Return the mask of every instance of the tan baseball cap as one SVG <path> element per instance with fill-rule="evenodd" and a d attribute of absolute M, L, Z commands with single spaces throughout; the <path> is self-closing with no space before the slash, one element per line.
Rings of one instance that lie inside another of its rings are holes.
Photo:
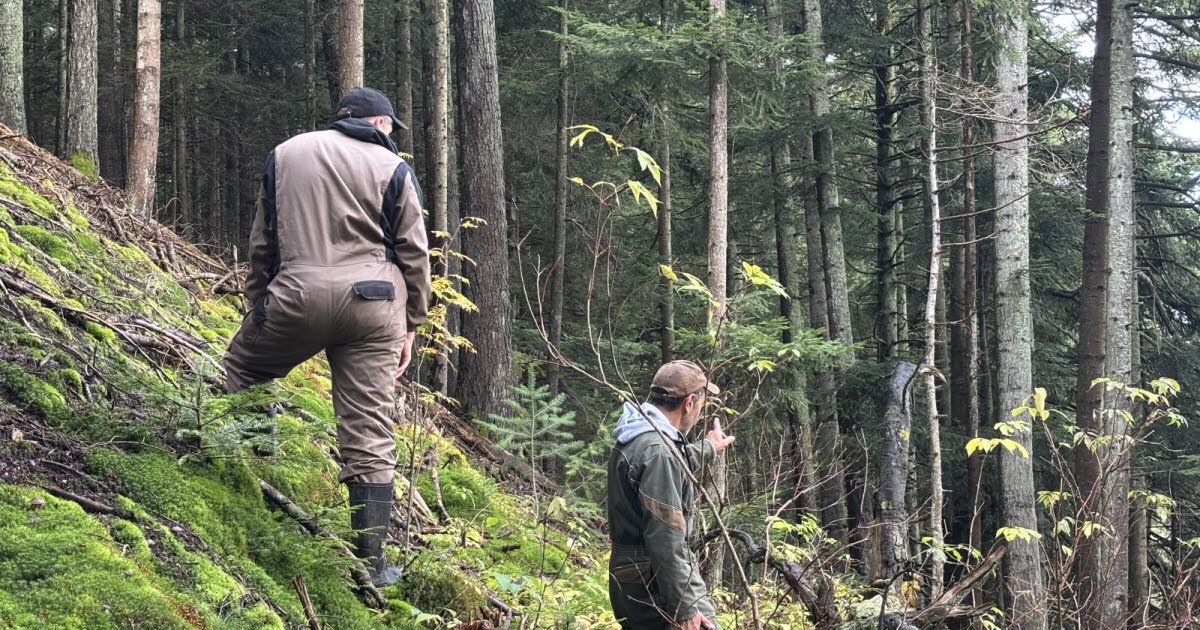
<path fill-rule="evenodd" d="M 713 394 L 719 394 L 721 390 L 714 383 L 710 382 L 701 367 L 692 362 L 684 360 L 677 360 L 662 365 L 655 374 L 651 384 L 651 388 L 674 398 L 681 398 L 703 389 Z"/>

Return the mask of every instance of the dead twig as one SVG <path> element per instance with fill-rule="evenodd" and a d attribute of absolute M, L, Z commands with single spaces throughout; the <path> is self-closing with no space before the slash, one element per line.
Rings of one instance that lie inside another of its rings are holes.
<path fill-rule="evenodd" d="M 302 604 L 310 630 L 322 630 L 315 613 L 304 581 L 302 575 L 296 575 L 292 581 L 294 587 Z"/>

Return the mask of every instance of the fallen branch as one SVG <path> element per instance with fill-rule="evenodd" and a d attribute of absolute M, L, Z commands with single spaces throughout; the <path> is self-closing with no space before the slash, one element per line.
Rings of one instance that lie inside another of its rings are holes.
<path fill-rule="evenodd" d="M 309 534 L 334 541 L 342 553 L 351 560 L 350 569 L 351 575 L 359 588 L 359 592 L 368 605 L 373 605 L 380 609 L 386 608 L 386 600 L 372 582 L 368 572 L 360 559 L 355 556 L 345 541 L 333 533 L 320 526 L 315 519 L 280 491 L 264 480 L 259 479 L 258 483 L 266 499 L 298 522 Z"/>
<path fill-rule="evenodd" d="M 948 589 L 933 602 L 915 614 L 912 620 L 924 625 L 937 624 L 947 619 L 975 616 L 987 611 L 992 606 L 983 606 L 978 608 L 957 606 L 958 601 L 972 589 L 976 583 L 986 577 L 1005 554 L 1006 548 L 1003 544 L 995 548 L 978 566 Z"/>
<path fill-rule="evenodd" d="M 36 486 L 57 498 L 73 502 L 80 506 L 84 511 L 89 513 L 115 516 L 127 520 L 136 520 L 133 514 L 125 510 L 116 508 L 92 499 L 49 485 L 41 484 Z"/>
<path fill-rule="evenodd" d="M 292 582 L 300 600 L 307 618 L 308 624 L 310 630 L 322 630 L 315 613 L 304 581 L 302 575 L 296 575 Z"/>

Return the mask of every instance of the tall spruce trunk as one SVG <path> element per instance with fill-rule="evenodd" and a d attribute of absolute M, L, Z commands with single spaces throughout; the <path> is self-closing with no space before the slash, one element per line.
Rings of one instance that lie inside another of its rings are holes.
<path fill-rule="evenodd" d="M 173 150 L 172 179 L 174 187 L 175 211 L 170 213 L 172 218 L 191 215 L 191 202 L 188 177 L 187 131 L 188 127 L 187 94 L 186 81 L 177 78 L 174 82 L 172 101 L 173 133 Z M 186 20 L 187 0 L 177 0 L 175 27 L 176 44 L 183 55 L 187 54 Z"/>
<path fill-rule="evenodd" d="M 511 380 L 512 343 L 510 329 L 507 246 L 507 223 L 497 68 L 494 8 L 491 0 L 461 0 L 454 3 L 454 17 L 462 163 L 462 214 L 484 219 L 487 223 L 468 231 L 464 236 L 463 252 L 477 264 L 467 266 L 463 274 L 469 281 L 467 295 L 478 307 L 478 312 L 464 313 L 462 334 L 474 343 L 476 354 L 464 354 L 458 373 L 458 395 L 467 411 L 485 419 L 490 414 L 505 414 L 505 400 Z"/>
<path fill-rule="evenodd" d="M 67 157 L 66 144 L 70 87 L 69 67 L 70 63 L 70 32 L 71 28 L 70 11 L 70 0 L 58 0 L 58 55 L 57 74 L 58 112 L 56 118 L 56 140 L 55 145 L 57 154 L 61 157 Z"/>
<path fill-rule="evenodd" d="M 930 547 L 936 551 L 930 555 L 930 574 L 929 597 L 935 599 L 941 595 L 944 585 L 944 563 L 941 548 L 944 542 L 943 523 L 943 493 L 939 410 L 938 409 L 937 369 L 935 359 L 938 343 L 939 313 L 938 304 L 943 263 L 942 248 L 942 222 L 939 193 L 937 139 L 937 65 L 933 40 L 931 7 L 918 4 L 918 18 L 920 33 L 921 63 L 922 123 L 926 134 L 922 141 L 926 170 L 925 195 L 930 214 L 930 260 L 925 313 L 925 350 L 922 368 L 924 374 L 929 442 L 929 468 L 930 512 L 927 532 Z"/>
<path fill-rule="evenodd" d="M 395 89 L 393 98 L 397 117 L 409 128 L 397 130 L 399 140 L 397 144 L 401 152 L 412 157 L 414 153 L 413 130 L 413 109 L 411 69 L 412 63 L 412 0 L 397 0 L 394 21 L 395 55 L 394 64 L 394 85 Z M 448 44 L 447 45 L 447 64 L 449 63 Z M 450 118 L 447 114 L 447 125 Z"/>
<path fill-rule="evenodd" d="M 128 192 L 132 209 L 135 214 L 145 219 L 153 218 L 155 192 L 159 126 L 161 0 L 138 0 L 137 40 L 136 47 L 136 79 L 133 105 L 132 138 L 130 151 Z"/>
<path fill-rule="evenodd" d="M 978 287 L 977 224 L 976 179 L 974 118 L 963 114 L 961 131 L 963 148 L 962 165 L 963 170 L 962 241 L 959 251 L 961 261 L 962 297 L 959 310 L 961 335 L 966 346 L 963 359 L 965 373 L 958 376 L 962 382 L 962 400 L 951 407 L 965 422 L 968 438 L 980 437 L 980 425 Z M 969 458 L 967 480 L 968 512 L 968 542 L 973 549 L 982 551 L 982 531 L 980 499 L 983 457 L 977 456 Z M 972 0 L 961 0 L 961 22 L 960 39 L 961 61 L 960 75 L 963 85 L 969 86 L 974 83 L 974 59 L 972 35 Z M 971 602 L 976 605 L 982 605 L 982 591 L 977 587 L 971 591 Z M 952 357 L 958 356 L 958 352 L 952 352 Z"/>
<path fill-rule="evenodd" d="M 728 169 L 728 92 L 727 63 L 722 50 L 713 50 L 709 64 L 709 196 L 707 262 L 707 285 L 712 297 L 712 303 L 708 311 L 708 329 L 715 331 L 720 329 L 727 314 L 728 255 L 729 243 L 728 234 L 729 194 Z M 719 457 L 714 461 L 710 474 L 718 506 L 724 505 L 726 499 L 727 479 L 726 457 Z M 721 584 L 724 560 L 724 546 L 716 545 L 711 548 L 705 578 L 708 585 L 717 586 Z M 720 25 L 727 11 L 725 0 L 710 0 L 710 17 Z"/>
<path fill-rule="evenodd" d="M 568 33 L 568 0 L 560 0 L 558 58 L 558 71 L 555 176 L 555 196 L 554 200 L 552 276 L 550 290 L 549 343 L 557 349 L 561 342 L 563 310 L 563 287 L 566 268 L 566 217 L 568 185 L 567 165 L 568 149 L 568 90 L 569 86 L 567 37 Z M 549 362 L 549 387 L 552 395 L 557 395 L 559 391 L 560 365 L 551 358 Z"/>
<path fill-rule="evenodd" d="M 882 424 L 882 439 L 879 463 L 880 547 L 879 572 L 877 578 L 888 580 L 904 570 L 908 560 L 909 518 L 907 507 L 907 485 L 909 472 L 910 440 L 912 417 L 912 387 L 917 367 L 909 362 L 899 362 L 893 370 L 888 387 L 886 404 Z M 894 584 L 899 592 L 899 581 Z"/>
<path fill-rule="evenodd" d="M 336 37 L 335 41 L 337 60 L 337 100 L 354 87 L 364 86 L 364 55 L 363 50 L 364 0 L 337 0 L 336 9 Z"/>
<path fill-rule="evenodd" d="M 98 164 L 98 31 L 97 0 L 72 0 L 68 73 L 70 84 L 68 97 L 66 146 L 65 155 L 75 164 L 96 172 Z"/>
<path fill-rule="evenodd" d="M 849 455 L 843 447 L 841 433 L 854 434 L 855 420 L 838 407 L 836 390 L 841 371 L 832 371 L 822 378 L 819 387 L 824 393 L 820 405 L 828 405 L 825 418 L 818 420 L 818 448 L 828 459 L 828 470 L 821 473 L 822 499 L 828 519 L 845 518 L 850 521 L 839 526 L 827 520 L 824 524 L 846 534 L 841 540 L 850 544 L 853 557 L 865 566 L 870 564 L 865 557 L 866 548 L 861 530 L 865 475 L 860 457 Z M 812 133 L 812 150 L 816 168 L 812 192 L 819 220 L 821 263 L 825 285 L 826 326 L 830 338 L 848 346 L 853 343 L 842 232 L 840 203 L 836 181 L 832 128 L 826 123 Z M 805 29 L 814 43 L 810 50 L 810 60 L 820 68 L 825 64 L 820 0 L 802 0 L 802 15 Z M 828 80 L 824 72 L 818 72 L 809 96 L 810 110 L 814 119 L 825 120 L 831 110 Z M 845 528 L 853 524 L 853 533 Z M 852 482 L 848 489 L 847 478 Z"/>
<path fill-rule="evenodd" d="M 672 266 L 672 210 L 671 187 L 671 129 L 669 111 L 664 94 L 664 102 L 660 104 L 661 134 L 659 163 L 661 171 L 661 178 L 659 190 L 660 205 L 657 220 L 657 238 L 659 265 L 668 267 Z M 671 362 L 674 358 L 674 293 L 671 281 L 665 274 L 660 274 L 660 294 L 659 298 L 660 320 L 660 356 L 663 363 Z M 660 29 L 664 37 L 670 33 L 670 0 L 660 0 Z"/>
<path fill-rule="evenodd" d="M 24 55 L 23 51 L 24 35 L 23 17 L 24 9 L 22 0 L 0 0 L 0 123 L 12 128 L 15 132 L 25 134 L 27 130 L 25 109 L 24 78 Z"/>
<path fill-rule="evenodd" d="M 122 11 L 121 0 L 101 0 L 98 12 L 99 57 L 106 61 L 99 66 L 98 88 L 100 101 L 98 122 L 100 174 L 113 186 L 124 187 L 126 180 L 126 131 L 127 121 L 126 110 L 128 86 L 124 71 L 127 54 L 121 32 L 122 21 L 131 21 L 129 16 Z"/>
<path fill-rule="evenodd" d="M 430 124 L 427 151 L 432 166 L 429 185 L 432 191 L 431 211 L 435 236 L 432 246 L 438 248 L 446 246 L 443 235 L 451 233 L 448 218 L 448 190 L 449 144 L 448 134 L 449 64 L 448 8 L 447 0 L 426 0 L 426 25 L 431 36 L 428 40 L 431 50 L 427 51 L 432 65 L 432 74 L 425 79 L 431 83 L 431 108 L 425 112 Z M 439 352 L 435 359 L 433 379 L 434 389 L 443 394 L 447 392 L 450 372 L 447 356 Z M 435 266 L 435 273 L 448 278 L 447 256 L 442 256 Z"/>
<path fill-rule="evenodd" d="M 316 129 L 316 24 L 316 0 L 304 0 L 304 131 L 312 131 Z"/>
<path fill-rule="evenodd" d="M 1130 430 L 1122 415 L 1134 411 L 1126 394 L 1092 384 L 1096 378 L 1107 378 L 1119 383 L 1131 383 L 1135 326 L 1134 232 L 1133 83 L 1136 71 L 1133 59 L 1133 18 L 1131 5 L 1110 0 L 1098 0 L 1096 46 L 1091 82 L 1092 110 L 1087 168 L 1087 207 L 1089 214 L 1085 224 L 1084 267 L 1079 340 L 1080 363 L 1077 386 L 1077 425 L 1092 438 L 1108 436 L 1109 440 L 1092 449 L 1083 444 L 1075 447 L 1076 473 L 1081 502 L 1080 521 L 1099 523 L 1105 534 L 1081 538 L 1076 548 L 1079 554 L 1077 597 L 1082 606 L 1080 623 L 1087 627 L 1115 628 L 1126 625 L 1128 610 L 1129 447 L 1122 439 Z"/>
<path fill-rule="evenodd" d="M 996 55 L 995 153 L 994 162 L 995 215 L 997 358 L 996 383 L 1000 401 L 994 417 L 1008 417 L 1008 411 L 1020 407 L 1033 390 L 1032 375 L 1033 332 L 1029 278 L 1028 129 L 1028 7 L 1024 2 L 1013 7 L 997 10 Z M 1007 624 L 1017 630 L 1041 630 L 1047 627 L 1041 555 L 1037 539 L 1010 541 L 1003 561 Z M 1037 530 L 1033 467 L 1032 428 L 1010 436 L 1027 450 L 1028 456 L 1002 449 L 1000 454 L 1002 526 Z"/>
<path fill-rule="evenodd" d="M 775 243 L 779 282 L 788 294 L 779 298 L 779 311 L 786 324 L 781 334 L 783 343 L 791 343 L 795 337 L 795 332 L 804 326 L 802 313 L 796 302 L 802 290 L 796 270 L 798 260 L 796 216 L 790 201 L 793 185 L 790 149 L 781 131 L 776 131 L 770 146 L 770 171 L 772 186 L 771 200 L 774 218 Z M 785 403 L 784 424 L 790 430 L 789 459 L 780 465 L 789 466 L 784 498 L 790 505 L 789 512 L 809 511 L 814 503 L 810 494 L 811 466 L 812 421 L 807 401 L 803 400 Z M 780 0 L 764 0 L 764 7 L 768 22 L 768 32 L 772 38 L 782 38 L 784 34 L 784 23 Z M 773 77 L 772 88 L 778 93 L 783 94 L 786 87 L 781 79 L 782 61 L 778 56 L 770 60 Z M 808 384 L 804 373 L 788 386 L 796 391 L 804 391 Z"/>
<path fill-rule="evenodd" d="M 874 80 L 876 155 L 875 163 L 876 173 L 875 199 L 877 218 L 876 264 L 877 270 L 876 321 L 877 357 L 880 362 L 886 362 L 891 357 L 899 341 L 898 307 L 897 303 L 898 273 L 897 259 L 899 240 L 896 225 L 896 203 L 893 190 L 892 172 L 894 128 L 898 117 L 898 110 L 895 105 L 894 85 L 896 80 L 896 66 L 893 62 L 893 52 L 890 44 L 876 52 L 875 64 L 872 69 Z M 876 30 L 885 41 L 893 27 L 893 17 L 889 1 L 881 0 L 876 7 Z"/>

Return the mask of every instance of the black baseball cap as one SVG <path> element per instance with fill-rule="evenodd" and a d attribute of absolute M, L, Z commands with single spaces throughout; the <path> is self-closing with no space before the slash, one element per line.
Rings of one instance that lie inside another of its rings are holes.
<path fill-rule="evenodd" d="M 363 87 L 355 87 L 345 94 L 338 103 L 335 117 L 339 119 L 348 117 L 359 118 L 365 118 L 377 116 L 389 116 L 395 125 L 402 129 L 409 129 L 406 125 L 395 116 L 394 109 L 388 98 L 382 93 L 374 89 Z"/>

